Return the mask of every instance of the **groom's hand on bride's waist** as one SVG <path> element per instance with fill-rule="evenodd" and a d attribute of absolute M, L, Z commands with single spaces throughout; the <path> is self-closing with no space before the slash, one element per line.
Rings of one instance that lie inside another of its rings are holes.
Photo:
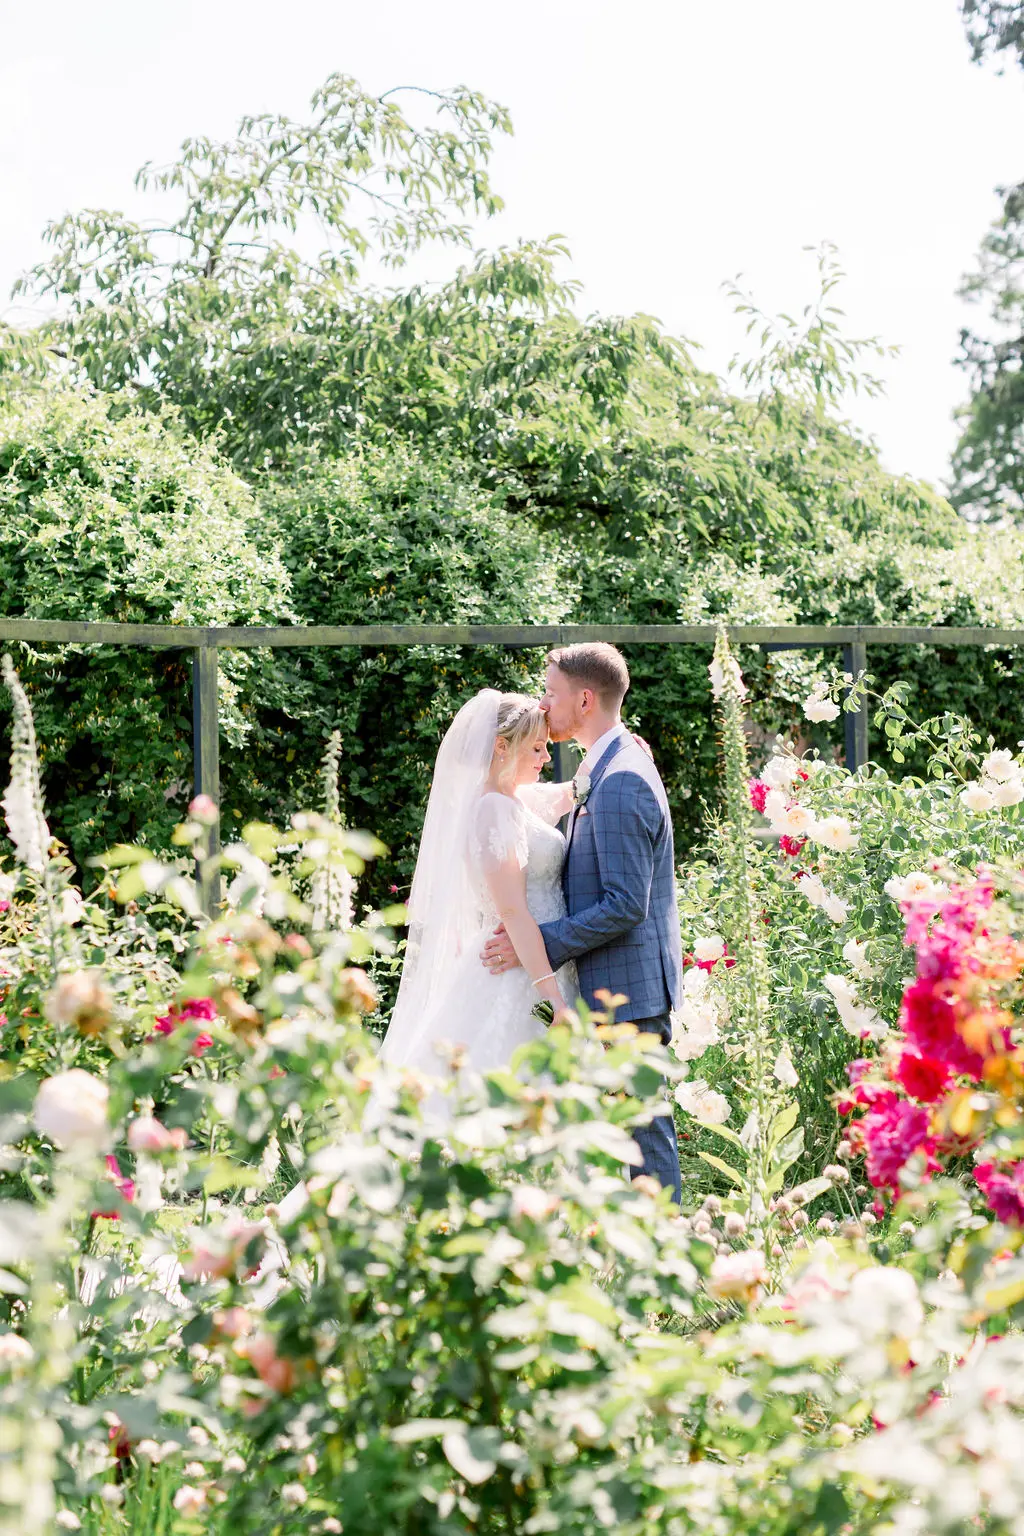
<path fill-rule="evenodd" d="M 486 968 L 493 974 L 498 974 L 519 966 L 520 962 L 503 924 L 499 926 L 487 941 L 481 953 L 481 958 Z"/>

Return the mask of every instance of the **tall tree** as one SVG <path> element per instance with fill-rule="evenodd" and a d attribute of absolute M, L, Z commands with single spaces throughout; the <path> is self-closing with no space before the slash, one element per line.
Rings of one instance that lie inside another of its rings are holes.
<path fill-rule="evenodd" d="M 1024 57 L 1024 4 L 1019 0 L 961 0 L 961 7 L 974 60 L 979 62 L 988 56 L 1008 52 Z"/>
<path fill-rule="evenodd" d="M 278 419 L 277 439 L 284 443 L 301 428 L 301 378 L 310 363 L 329 350 L 332 331 L 369 256 L 394 269 L 427 242 L 467 244 L 465 217 L 502 208 L 486 171 L 495 135 L 512 131 L 507 110 L 470 90 L 402 92 L 434 111 L 434 120 L 418 126 L 400 110 L 394 91 L 373 98 L 348 77 L 335 74 L 314 95 L 306 122 L 273 115 L 244 118 L 233 140 L 190 139 L 170 167 L 143 166 L 135 183 L 177 211 L 142 222 L 99 208 L 68 215 L 46 229 L 53 254 L 14 288 L 56 302 L 56 318 L 29 336 L 8 326 L 0 336 L 0 363 L 15 374 L 38 369 L 41 358 L 57 356 L 103 391 L 127 390 L 144 404 L 173 401 L 202 433 L 231 422 L 233 400 L 225 381 L 244 383 L 246 408 L 255 414 L 250 451 L 276 446 L 269 424 Z"/>
<path fill-rule="evenodd" d="M 1001 213 L 983 239 L 977 269 L 963 280 L 961 295 L 987 306 L 995 335 L 983 335 L 968 327 L 962 331 L 959 361 L 971 377 L 972 397 L 960 414 L 962 430 L 952 461 L 953 503 L 974 521 L 997 521 L 1005 517 L 1024 518 L 1024 183 L 998 190 L 1003 201 Z M 962 0 L 962 9 L 974 61 L 1010 56 L 1024 66 L 1024 0 Z"/>

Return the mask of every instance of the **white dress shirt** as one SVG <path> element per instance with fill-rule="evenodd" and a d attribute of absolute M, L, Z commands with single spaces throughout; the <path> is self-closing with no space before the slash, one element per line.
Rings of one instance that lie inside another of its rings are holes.
<path fill-rule="evenodd" d="M 626 729 L 621 720 L 603 734 L 587 751 L 577 770 L 577 775 L 582 773 L 590 777 L 607 748 L 620 736 L 626 734 Z"/>

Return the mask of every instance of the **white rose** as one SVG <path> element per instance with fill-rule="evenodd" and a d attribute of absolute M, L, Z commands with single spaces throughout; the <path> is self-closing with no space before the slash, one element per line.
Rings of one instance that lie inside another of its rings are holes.
<path fill-rule="evenodd" d="M 808 834 L 814 842 L 833 851 L 845 852 L 856 848 L 860 837 L 854 832 L 850 823 L 845 817 L 833 815 L 816 822 Z"/>
<path fill-rule="evenodd" d="M 848 979 L 838 974 L 828 973 L 822 979 L 822 984 L 830 993 L 838 1004 L 842 1002 L 852 1004 L 855 1000 L 854 991 Z"/>
<path fill-rule="evenodd" d="M 1011 778 L 1001 781 L 993 781 L 985 785 L 992 795 L 996 806 L 1000 808 L 1008 808 L 1021 802 L 1024 798 L 1024 781 L 1018 778 Z"/>
<path fill-rule="evenodd" d="M 760 776 L 761 780 L 769 785 L 769 789 L 788 789 L 796 779 L 801 764 L 794 758 L 781 753 L 777 753 L 765 763 Z"/>
<path fill-rule="evenodd" d="M 819 876 L 812 874 L 801 876 L 798 882 L 798 888 L 813 907 L 823 907 L 825 902 L 828 898 L 828 894 Z"/>
<path fill-rule="evenodd" d="M 812 722 L 817 723 L 834 721 L 840 715 L 840 706 L 836 703 L 823 696 L 815 694 L 809 697 L 804 703 L 803 708 L 805 717 Z"/>
<path fill-rule="evenodd" d="M 728 1100 L 721 1094 L 709 1088 L 703 1078 L 679 1083 L 675 1092 L 676 1101 L 679 1107 L 696 1118 L 710 1123 L 719 1124 L 724 1123 L 729 1117 L 731 1110 Z"/>
<path fill-rule="evenodd" d="M 776 1058 L 773 1068 L 773 1073 L 775 1077 L 783 1086 L 792 1088 L 798 1086 L 799 1078 L 790 1055 L 788 1047 L 783 1047 Z"/>
<path fill-rule="evenodd" d="M 773 816 L 771 821 L 772 831 L 779 835 L 798 836 L 813 835 L 815 820 L 814 813 L 806 807 L 795 802 L 788 805 L 780 814 Z"/>
<path fill-rule="evenodd" d="M 693 1002 L 698 1000 L 707 990 L 710 984 L 710 974 L 697 966 L 685 968 L 683 982 L 683 994 Z"/>
<path fill-rule="evenodd" d="M 692 951 L 695 959 L 701 961 L 717 961 L 725 954 L 725 940 L 719 935 L 708 935 L 695 940 Z"/>
<path fill-rule="evenodd" d="M 106 1083 L 78 1067 L 44 1080 L 37 1093 L 33 1114 L 35 1126 L 40 1133 L 65 1148 L 80 1146 L 101 1149 L 109 1142 L 107 1111 L 109 1093 Z"/>
<path fill-rule="evenodd" d="M 864 979 L 870 979 L 874 974 L 874 967 L 866 960 L 866 944 L 852 937 L 843 947 L 842 953 L 844 959 L 854 973 Z"/>
<path fill-rule="evenodd" d="M 945 885 L 932 879 L 927 873 L 920 871 L 911 871 L 907 875 L 891 877 L 885 884 L 884 891 L 895 901 L 902 904 L 934 900 L 946 890 Z"/>
<path fill-rule="evenodd" d="M 970 811 L 980 814 L 991 810 L 995 805 L 995 800 L 992 792 L 980 783 L 969 783 L 960 793 L 960 799 Z"/>
<path fill-rule="evenodd" d="M 720 1036 L 716 1020 L 707 1012 L 698 1012 L 685 1002 L 679 1013 L 672 1016 L 673 1030 L 671 1046 L 678 1060 L 683 1061 L 695 1060 L 719 1041 Z"/>
<path fill-rule="evenodd" d="M 61 892 L 61 919 L 66 925 L 70 926 L 80 921 L 84 915 L 85 905 L 81 895 L 75 888 L 68 886 Z"/>
<path fill-rule="evenodd" d="M 99 1032 L 108 1021 L 113 1005 L 113 999 L 106 985 L 102 971 L 96 968 L 61 974 L 54 989 L 47 996 L 44 1007 L 50 1021 L 63 1027 L 75 1025 L 84 1026 L 86 1034 Z"/>
<path fill-rule="evenodd" d="M 1009 749 L 999 749 L 989 754 L 985 759 L 982 765 L 982 772 L 985 777 L 996 782 L 1003 782 L 1021 776 L 1021 767 L 1015 760 L 1013 755 Z"/>
<path fill-rule="evenodd" d="M 772 788 L 766 794 L 764 806 L 764 814 L 770 821 L 774 821 L 785 813 L 789 804 L 789 798 L 786 792 L 777 788 Z"/>
<path fill-rule="evenodd" d="M 853 1276 L 850 1287 L 851 1312 L 863 1321 L 871 1333 L 911 1338 L 923 1326 L 924 1312 L 917 1284 L 912 1275 L 897 1266 L 869 1266 L 859 1270 Z"/>
<path fill-rule="evenodd" d="M 846 977 L 834 974 L 828 974 L 823 977 L 823 984 L 833 997 L 842 1025 L 856 1039 L 878 1039 L 887 1032 L 887 1026 L 874 1009 L 868 1005 L 858 1003 L 854 990 Z"/>
<path fill-rule="evenodd" d="M 296 1482 L 283 1485 L 280 1490 L 280 1496 L 283 1504 L 288 1508 L 297 1508 L 303 1506 L 307 1502 L 308 1496 L 306 1489 L 301 1483 Z"/>
<path fill-rule="evenodd" d="M 826 898 L 822 904 L 822 909 L 827 917 L 836 924 L 842 924 L 848 916 L 850 908 L 848 902 L 833 893 L 827 893 Z"/>
<path fill-rule="evenodd" d="M 60 1529 L 77 1531 L 81 1529 L 81 1522 L 78 1516 L 68 1509 L 61 1509 L 54 1515 L 54 1522 Z"/>
<path fill-rule="evenodd" d="M 513 1210 L 516 1215 L 525 1216 L 534 1221 L 540 1221 L 550 1214 L 557 1204 L 557 1198 L 547 1191 L 537 1186 L 525 1184 L 517 1184 L 513 1187 L 511 1197 Z"/>

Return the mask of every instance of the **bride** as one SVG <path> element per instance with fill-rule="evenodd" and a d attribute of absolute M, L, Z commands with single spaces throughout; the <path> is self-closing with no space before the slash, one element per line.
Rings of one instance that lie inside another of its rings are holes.
<path fill-rule="evenodd" d="M 464 1047 L 464 1063 L 479 1073 L 507 1065 L 516 1047 L 544 1033 L 544 1025 L 531 1014 L 540 999 L 548 1000 L 558 1012 L 577 994 L 574 964 L 552 971 L 538 925 L 565 915 L 561 877 L 566 843 L 555 823 L 572 808 L 571 784 L 539 784 L 540 773 L 549 760 L 547 719 L 537 700 L 485 688 L 458 712 L 438 753 L 408 909 L 410 934 L 396 1007 L 381 1049 L 381 1059 L 436 1074 L 442 1069 L 441 1041 Z M 502 922 L 521 965 L 494 975 L 480 961 L 482 944 Z"/>

